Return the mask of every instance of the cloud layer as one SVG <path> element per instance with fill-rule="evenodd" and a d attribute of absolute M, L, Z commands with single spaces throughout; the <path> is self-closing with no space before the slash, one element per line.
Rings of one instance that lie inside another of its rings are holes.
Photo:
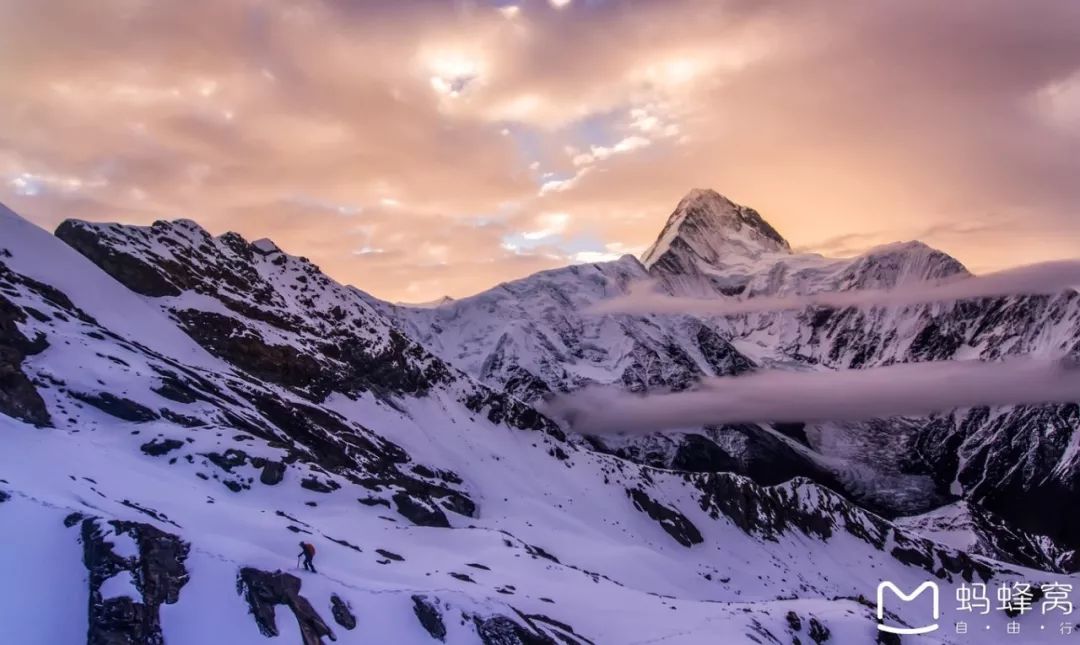
<path fill-rule="evenodd" d="M 627 294 L 598 303 L 590 308 L 592 314 L 622 313 L 627 314 L 690 314 L 710 316 L 721 316 L 773 311 L 796 310 L 812 306 L 839 308 L 867 306 L 904 306 L 925 303 L 1014 295 L 1055 294 L 1067 289 L 1080 289 L 1080 260 L 1064 260 L 1022 266 L 978 276 L 960 276 L 938 283 L 922 283 L 885 290 L 878 289 L 835 291 L 801 295 L 754 297 L 741 299 L 729 298 L 693 298 L 667 295 L 649 290 L 645 284 Z"/>
<path fill-rule="evenodd" d="M 233 229 L 253 238 L 270 236 L 291 252 L 309 256 L 334 276 L 391 299 L 418 300 L 464 294 L 543 268 L 641 250 L 651 242 L 680 196 L 693 186 L 710 187 L 757 208 L 796 246 L 849 254 L 894 239 L 924 236 L 979 271 L 1073 254 L 1080 232 L 1077 146 L 1080 142 L 1080 3 L 1052 0 L 1034 7 L 1009 0 L 797 3 L 752 0 L 566 0 L 478 1 L 189 0 L 181 3 L 132 0 L 0 0 L 0 200 L 49 228 L 67 216 L 145 223 L 157 218 L 192 217 L 218 233 Z"/>
<path fill-rule="evenodd" d="M 610 388 L 592 388 L 557 396 L 546 403 L 544 412 L 567 423 L 572 430 L 585 434 L 646 433 L 662 430 L 693 429 L 708 424 L 770 422 L 853 421 L 902 415 L 923 415 L 965 407 L 1072 402 L 1080 399 L 1080 366 L 1073 359 L 1051 360 L 1024 358 L 995 363 L 972 361 L 930 362 L 852 370 L 805 372 L 770 370 L 743 376 L 707 379 L 697 390 L 675 393 L 638 395 Z"/>

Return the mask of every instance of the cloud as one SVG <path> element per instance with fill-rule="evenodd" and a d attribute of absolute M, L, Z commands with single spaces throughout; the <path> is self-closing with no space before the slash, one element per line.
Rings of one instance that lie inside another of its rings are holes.
<path fill-rule="evenodd" d="M 557 235 L 565 231 L 569 222 L 571 221 L 571 217 L 568 213 L 562 212 L 557 212 L 553 213 L 543 213 L 538 216 L 537 221 L 539 228 L 525 231 L 520 235 L 527 240 L 539 240 Z"/>
<path fill-rule="evenodd" d="M 905 306 L 924 303 L 1016 295 L 1056 294 L 1066 290 L 1080 290 L 1080 260 L 1048 262 L 1023 266 L 979 276 L 959 276 L 944 281 L 907 285 L 888 290 L 876 289 L 829 291 L 807 294 L 736 298 L 693 298 L 667 295 L 653 291 L 643 284 L 627 294 L 592 305 L 589 311 L 594 314 L 684 314 L 719 316 L 802 309 L 808 307 L 826 307 L 837 308 L 883 306 Z"/>
<path fill-rule="evenodd" d="M 574 165 L 578 166 L 591 164 L 597 161 L 601 161 L 613 155 L 631 152 L 643 148 L 648 147 L 652 143 L 650 139 L 636 135 L 631 135 L 617 142 L 611 146 L 606 146 L 592 145 L 588 153 L 575 154 L 572 160 Z"/>
<path fill-rule="evenodd" d="M 692 429 L 711 424 L 766 422 L 852 421 L 895 416 L 920 416 L 967 407 L 1073 402 L 1080 399 L 1080 367 L 1074 359 L 1047 360 L 1026 358 L 994 363 L 960 361 L 905 364 L 857 370 L 798 372 L 771 370 L 743 376 L 707 379 L 696 390 L 674 393 L 638 395 L 615 389 L 591 388 L 554 397 L 544 404 L 544 412 L 567 423 L 574 431 L 585 434 L 646 433 L 662 430 Z"/>
<path fill-rule="evenodd" d="M 1065 134 L 1076 136 L 1080 134 L 1080 68 L 1067 77 L 1050 82 L 1037 91 L 1035 98 L 1035 104 L 1041 115 L 1049 122 L 1061 128 Z"/>
<path fill-rule="evenodd" d="M 550 193 L 567 191 L 573 188 L 578 182 L 590 169 L 587 167 L 579 169 L 576 173 L 564 178 L 554 178 L 544 181 L 541 185 L 539 192 L 541 196 Z"/>

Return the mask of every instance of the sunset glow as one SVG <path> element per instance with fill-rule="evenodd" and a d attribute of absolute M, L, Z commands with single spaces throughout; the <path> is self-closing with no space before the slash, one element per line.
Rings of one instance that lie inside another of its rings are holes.
<path fill-rule="evenodd" d="M 271 237 L 293 254 L 309 256 L 334 277 L 393 300 L 420 300 L 465 295 L 540 269 L 638 251 L 649 245 L 680 196 L 694 186 L 709 187 L 759 210 L 799 249 L 844 256 L 896 239 L 923 239 L 980 271 L 1074 255 L 1080 230 L 1077 149 L 1080 138 L 1080 5 L 1053 1 L 1034 13 L 1018 3 L 789 3 L 695 0 L 626 3 L 609 0 L 458 1 L 413 3 L 261 2 L 224 0 L 160 3 L 0 1 L 0 200 L 48 228 L 68 217 L 134 223 L 191 216 L 218 234 L 232 229 L 252 238 Z"/>

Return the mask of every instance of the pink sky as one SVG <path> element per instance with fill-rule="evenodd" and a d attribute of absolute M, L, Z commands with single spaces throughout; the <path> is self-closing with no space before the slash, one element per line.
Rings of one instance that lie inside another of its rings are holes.
<path fill-rule="evenodd" d="M 257 0 L 51 0 L 0 0 L 0 201 L 49 229 L 66 217 L 144 223 L 163 218 L 192 217 L 216 234 L 233 229 L 252 239 L 270 236 L 291 253 L 308 256 L 334 277 L 388 299 L 415 301 L 466 294 L 545 268 L 639 252 L 656 236 L 679 197 L 692 187 L 709 187 L 758 210 L 797 248 L 847 256 L 883 242 L 917 238 L 950 252 L 976 272 L 1077 255 L 1080 238 L 1080 3 L 1067 0 L 1027 3 L 1008 0 L 780 2 L 764 0 L 523 0 L 519 2 Z"/>

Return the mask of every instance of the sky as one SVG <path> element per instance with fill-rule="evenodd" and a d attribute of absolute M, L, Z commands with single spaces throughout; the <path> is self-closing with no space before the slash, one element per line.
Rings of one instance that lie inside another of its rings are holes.
<path fill-rule="evenodd" d="M 0 0 L 0 201 L 49 230 L 66 218 L 146 224 L 158 219 L 192 218 L 216 235 L 233 229 L 251 240 L 268 236 L 292 254 L 307 256 L 331 276 L 389 300 L 416 302 L 467 295 L 538 270 L 640 253 L 653 241 L 680 197 L 692 188 L 711 188 L 758 211 L 798 249 L 845 257 L 889 241 L 920 239 L 952 254 L 976 272 L 1078 255 L 1080 241 L 1080 2 L 995 0 L 909 1 L 638 0 L 402 1 L 346 0 Z"/>

